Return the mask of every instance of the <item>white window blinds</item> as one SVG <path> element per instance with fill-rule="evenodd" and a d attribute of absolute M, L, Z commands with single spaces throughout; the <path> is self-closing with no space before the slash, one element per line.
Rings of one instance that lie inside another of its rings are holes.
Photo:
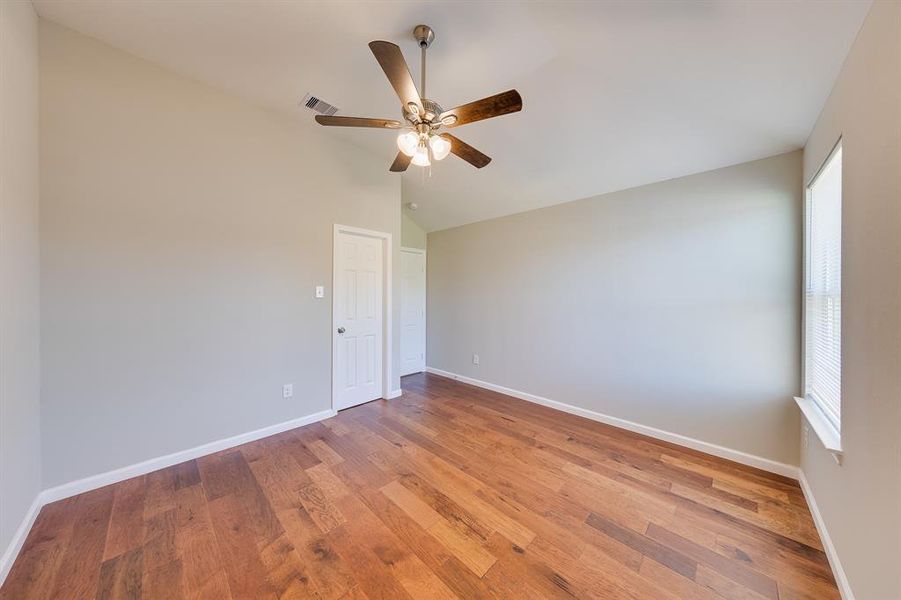
<path fill-rule="evenodd" d="M 840 431 L 841 399 L 841 216 L 842 194 L 842 150 L 839 144 L 809 186 L 807 196 L 805 266 L 806 275 L 805 296 L 805 395 L 817 404 L 836 429 Z"/>

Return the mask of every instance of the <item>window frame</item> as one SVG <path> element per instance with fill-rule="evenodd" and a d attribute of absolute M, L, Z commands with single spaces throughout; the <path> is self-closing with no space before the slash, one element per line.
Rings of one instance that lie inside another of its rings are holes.
<path fill-rule="evenodd" d="M 842 139 L 840 136 L 812 177 L 806 182 L 803 212 L 803 240 L 802 255 L 803 269 L 801 285 L 802 297 L 801 373 L 802 397 L 795 398 L 804 416 L 824 445 L 835 457 L 837 462 L 841 463 L 842 448 L 841 443 L 841 427 L 844 404 L 843 393 L 839 399 L 839 412 L 837 424 L 829 415 L 828 409 L 823 406 L 819 400 L 807 394 L 807 334 L 808 328 L 807 293 L 811 263 L 810 219 L 811 197 L 815 184 L 840 151 L 842 154 L 842 168 L 841 205 L 844 206 L 844 159 Z M 844 231 L 842 215 L 840 215 L 840 258 L 842 269 L 841 280 L 844 284 Z M 840 333 L 840 362 L 843 362 L 844 348 L 844 340 Z M 842 285 L 842 301 L 844 298 L 844 286 Z M 841 374 L 839 374 L 839 385 L 841 391 Z M 844 319 L 840 317 L 839 323 L 843 325 Z"/>

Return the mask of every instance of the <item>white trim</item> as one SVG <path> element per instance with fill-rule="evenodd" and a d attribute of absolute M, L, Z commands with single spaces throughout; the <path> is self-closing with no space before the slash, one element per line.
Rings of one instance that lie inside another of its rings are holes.
<path fill-rule="evenodd" d="M 154 458 L 99 474 L 66 483 L 46 490 L 42 494 L 44 504 L 52 502 L 115 483 L 213 453 L 323 420 L 335 416 L 336 412 L 329 409 L 312 414 L 205 444 L 163 456 Z"/>
<path fill-rule="evenodd" d="M 397 389 L 388 393 L 383 396 L 384 399 L 388 400 L 400 397 L 402 396 L 402 391 L 401 389 Z"/>
<path fill-rule="evenodd" d="M 21 549 L 41 508 L 47 504 L 131 478 L 220 451 L 323 420 L 335 416 L 336 412 L 330 409 L 205 444 L 77 480 L 47 489 L 38 494 L 0 560 L 0 585 L 2 585 Z"/>
<path fill-rule="evenodd" d="M 794 479 L 799 478 L 799 467 L 783 463 L 682 435 L 633 422 L 524 392 L 430 367 L 426 367 L 427 372 L 446 377 L 531 402 L 658 439 L 676 444 Z"/>
<path fill-rule="evenodd" d="M 834 427 L 832 423 L 822 411 L 820 407 L 814 400 L 807 398 L 796 397 L 794 398 L 807 422 L 813 429 L 824 446 L 826 450 L 830 452 L 839 464 L 841 464 L 842 450 L 840 434 Z"/>
<path fill-rule="evenodd" d="M 331 316 L 332 330 L 332 366 L 331 381 L 332 385 L 331 400 L 331 407 L 334 412 L 336 404 L 335 366 L 337 359 L 337 346 L 334 342 L 336 296 L 334 292 L 335 288 L 335 269 L 338 252 L 338 233 L 346 233 L 353 234 L 381 239 L 383 244 L 383 346 L 382 369 L 382 395 L 387 390 L 391 389 L 393 369 L 393 337 L 392 304 L 393 274 L 392 270 L 393 260 L 393 246 L 391 233 L 343 225 L 335 224 L 333 236 L 332 277 L 332 312 Z"/>
<path fill-rule="evenodd" d="M 799 470 L 799 481 L 802 491 L 807 502 L 816 528 L 823 544 L 824 550 L 833 573 L 840 593 L 843 600 L 855 600 L 852 589 L 839 559 L 838 554 L 829 535 L 826 525 L 819 510 L 811 488 L 803 470 Z"/>
<path fill-rule="evenodd" d="M 28 511 L 17 529 L 8 546 L 0 559 L 0 587 L 3 584 L 35 521 L 38 514 L 45 503 L 43 497 L 44 493 L 40 492 L 35 498 Z"/>
<path fill-rule="evenodd" d="M 802 210 L 802 276 L 800 289 L 801 299 L 801 342 L 800 346 L 801 386 L 801 394 L 807 396 L 807 294 L 810 258 L 809 213 L 812 187 L 836 154 L 843 149 L 843 137 L 841 133 L 832 147 L 815 172 L 804 185 L 804 200 Z M 822 417 L 828 420 L 828 427 L 835 430 L 838 437 L 839 452 L 832 454 L 837 463 L 841 464 L 840 434 L 841 414 L 838 417 L 838 428 L 824 412 Z M 815 426 L 815 430 L 825 446 L 830 437 L 827 431 L 822 436 Z M 844 263 L 844 243 L 841 242 L 840 259 Z M 842 199 L 845 190 L 843 177 L 842 182 Z M 799 405 L 806 416 L 807 412 L 803 406 Z M 844 229 L 842 224 L 841 239 L 843 239 Z M 817 405 L 817 410 L 822 413 L 822 408 Z M 842 274 L 842 283 L 844 283 L 844 274 Z M 841 319 L 843 331 L 844 319 Z M 838 382 L 841 388 L 841 376 Z M 812 398 L 807 400 L 816 403 Z M 841 413 L 841 402 L 838 410 Z M 800 400 L 795 396 L 796 401 Z"/>
<path fill-rule="evenodd" d="M 843 136 L 840 135 L 826 156 L 821 162 L 816 172 L 808 180 L 805 185 L 806 188 L 810 188 L 815 182 L 838 150 L 842 148 L 842 140 Z"/>
<path fill-rule="evenodd" d="M 428 288 L 427 263 L 427 253 L 426 249 L 401 246 L 400 251 L 415 254 L 421 254 L 426 260 L 426 268 L 423 277 L 424 293 L 426 297 L 426 301 L 423 307 L 422 323 L 423 331 L 423 355 L 422 364 L 424 369 L 427 364 L 428 359 L 427 352 L 427 292 Z M 402 376 L 414 374 L 418 371 L 407 373 L 401 373 Z M 401 317 L 401 329 L 403 326 L 403 317 Z M 401 358 L 401 369 L 403 366 L 403 361 Z M 401 308 L 403 305 L 403 301 L 401 298 Z M 401 348 L 401 355 L 403 351 Z"/>

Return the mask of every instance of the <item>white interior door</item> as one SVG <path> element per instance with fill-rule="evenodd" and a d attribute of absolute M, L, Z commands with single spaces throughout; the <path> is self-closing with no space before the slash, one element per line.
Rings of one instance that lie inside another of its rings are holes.
<path fill-rule="evenodd" d="M 334 354 L 333 377 L 335 410 L 339 410 L 383 397 L 382 363 L 383 359 L 383 239 L 337 230 L 335 239 L 333 340 Z"/>
<path fill-rule="evenodd" d="M 426 298 L 426 256 L 424 250 L 401 248 L 401 375 L 417 373 L 425 370 L 425 355 L 426 333 L 425 320 Z"/>

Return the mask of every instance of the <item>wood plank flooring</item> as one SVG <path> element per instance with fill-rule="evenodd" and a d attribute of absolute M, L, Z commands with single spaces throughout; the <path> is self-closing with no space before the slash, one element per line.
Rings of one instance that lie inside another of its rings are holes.
<path fill-rule="evenodd" d="M 349 599 L 464 598 L 839 599 L 839 594 L 801 491 L 794 481 L 433 375 L 415 375 L 403 379 L 404 396 L 391 401 L 377 401 L 341 412 L 337 417 L 47 505 L 42 510 L 0 594 L 2 600 L 89 598 L 189 598 L 193 599 L 300 598 Z"/>

